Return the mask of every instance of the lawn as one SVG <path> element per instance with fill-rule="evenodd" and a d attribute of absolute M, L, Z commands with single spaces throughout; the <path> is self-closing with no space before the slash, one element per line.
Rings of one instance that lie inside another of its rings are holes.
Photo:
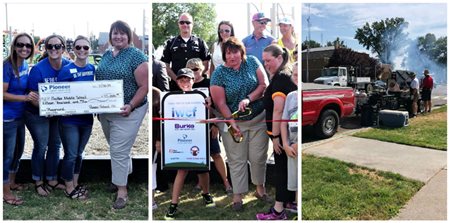
<path fill-rule="evenodd" d="M 447 150 L 447 106 L 442 107 L 424 115 L 419 115 L 415 118 L 409 120 L 409 126 L 398 128 L 392 128 L 384 127 L 374 128 L 366 131 L 355 133 L 354 136 L 379 140 L 382 141 L 392 142 L 396 143 L 442 150 Z"/>
<path fill-rule="evenodd" d="M 397 215 L 399 211 L 414 194 L 423 186 L 423 183 L 406 179 L 399 175 L 391 173 L 378 171 L 327 158 L 319 158 L 308 155 L 302 155 L 302 220 L 387 220 Z"/>
<path fill-rule="evenodd" d="M 256 213 L 268 211 L 273 204 L 269 204 L 258 201 L 252 194 L 255 190 L 255 186 L 250 186 L 249 191 L 244 198 L 244 210 L 241 212 L 237 212 L 233 211 L 231 206 L 232 202 L 232 198 L 227 196 L 221 184 L 212 184 L 210 190 L 216 204 L 216 207 L 208 208 L 204 207 L 203 201 L 199 191 L 195 189 L 193 183 L 186 183 L 181 194 L 176 220 L 256 220 Z M 164 216 L 169 206 L 170 200 L 171 190 L 164 191 L 166 192 L 156 194 L 155 199 L 158 204 L 158 208 L 153 211 L 153 220 L 164 220 Z M 273 186 L 269 185 L 267 187 L 267 192 L 273 199 L 275 194 L 275 190 Z M 292 219 L 297 214 L 289 213 L 288 214 L 289 219 Z"/>
<path fill-rule="evenodd" d="M 88 182 L 85 184 L 89 187 L 90 199 L 83 201 L 77 200 L 73 200 L 66 198 L 62 190 L 57 190 L 51 193 L 49 197 L 40 197 L 34 190 L 33 184 L 27 184 L 28 189 L 17 193 L 25 202 L 22 206 L 13 206 L 3 203 L 3 219 L 6 220 L 148 220 L 149 216 L 148 196 L 148 183 L 130 183 L 128 192 L 129 200 L 128 204 L 124 209 L 116 210 L 112 208 L 112 204 L 115 198 L 115 194 L 111 193 L 105 189 L 109 186 L 109 182 L 100 183 Z"/>

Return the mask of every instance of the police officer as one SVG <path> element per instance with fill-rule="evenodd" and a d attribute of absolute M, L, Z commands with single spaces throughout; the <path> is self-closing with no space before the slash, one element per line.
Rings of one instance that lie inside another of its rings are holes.
<path fill-rule="evenodd" d="M 208 70 L 209 65 L 209 61 L 211 58 L 208 48 L 205 42 L 200 38 L 192 35 L 193 24 L 193 20 L 192 16 L 188 13 L 183 13 L 179 16 L 178 23 L 180 34 L 179 36 L 170 39 L 166 42 L 161 60 L 162 62 L 166 63 L 167 72 L 171 78 L 170 87 L 170 91 L 180 90 L 175 81 L 176 79 L 176 74 L 180 69 L 185 68 L 187 61 L 192 58 L 200 58 L 203 62 L 205 69 L 203 72 L 206 74 Z"/>

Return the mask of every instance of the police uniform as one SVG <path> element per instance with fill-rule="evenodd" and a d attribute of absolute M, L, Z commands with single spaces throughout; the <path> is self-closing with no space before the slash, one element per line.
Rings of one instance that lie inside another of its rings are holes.
<path fill-rule="evenodd" d="M 181 69 L 185 67 L 188 60 L 194 58 L 198 58 L 203 61 L 211 59 L 210 53 L 206 44 L 203 40 L 193 35 L 189 39 L 186 43 L 180 35 L 170 39 L 166 42 L 161 60 L 163 62 L 170 64 L 171 62 L 171 68 L 175 74 Z M 175 80 L 171 80 L 170 85 L 170 90 L 180 90 L 176 84 Z"/>

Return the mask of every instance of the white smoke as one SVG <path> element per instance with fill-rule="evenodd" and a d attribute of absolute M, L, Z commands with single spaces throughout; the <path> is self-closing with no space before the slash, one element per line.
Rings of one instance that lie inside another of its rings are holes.
<path fill-rule="evenodd" d="M 420 79 L 424 77 L 423 72 L 426 68 L 429 70 L 431 75 L 433 78 L 435 83 L 447 83 L 447 65 L 441 65 L 430 59 L 428 55 L 420 51 L 418 47 L 418 40 L 416 39 L 414 40 L 408 39 L 399 43 L 400 45 L 396 51 L 392 51 L 391 53 L 393 65 L 393 69 L 398 70 L 407 70 L 412 71 L 416 73 L 418 78 Z"/>

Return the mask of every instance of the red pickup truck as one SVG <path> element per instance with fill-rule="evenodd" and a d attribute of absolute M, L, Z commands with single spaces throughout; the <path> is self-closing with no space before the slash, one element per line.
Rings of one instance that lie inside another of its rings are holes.
<path fill-rule="evenodd" d="M 327 138 L 331 137 L 336 133 L 339 123 L 340 118 L 351 115 L 354 111 L 355 107 L 355 99 L 353 89 L 349 87 L 339 87 L 327 85 L 308 83 L 302 83 L 302 126 L 306 126 L 313 125 L 315 133 L 319 138 Z"/>

